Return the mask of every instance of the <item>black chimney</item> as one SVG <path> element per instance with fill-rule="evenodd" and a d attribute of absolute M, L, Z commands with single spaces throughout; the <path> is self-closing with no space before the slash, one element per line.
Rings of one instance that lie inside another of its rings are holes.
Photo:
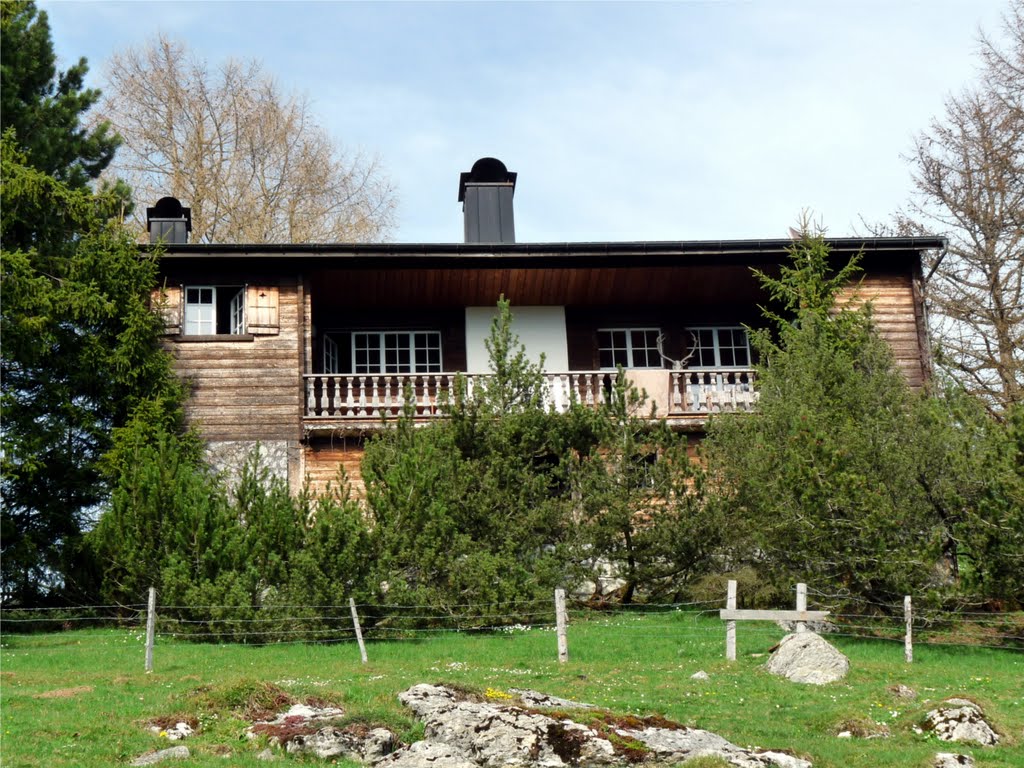
<path fill-rule="evenodd" d="M 152 207 L 147 207 L 147 224 L 151 244 L 162 242 L 169 244 L 184 244 L 188 242 L 188 234 L 191 230 L 191 209 L 182 206 L 176 198 L 170 197 L 163 197 Z"/>
<path fill-rule="evenodd" d="M 466 243 L 514 243 L 513 197 L 517 173 L 509 171 L 500 160 L 487 157 L 475 162 L 470 172 L 461 173 L 458 200 L 463 203 L 464 221 L 464 239 Z"/>

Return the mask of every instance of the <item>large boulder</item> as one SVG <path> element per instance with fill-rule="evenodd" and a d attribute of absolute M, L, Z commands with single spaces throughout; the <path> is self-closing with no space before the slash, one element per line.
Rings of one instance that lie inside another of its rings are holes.
<path fill-rule="evenodd" d="M 975 703 L 965 699 L 954 698 L 944 702 L 937 708 L 928 712 L 924 724 L 924 729 L 932 731 L 940 740 L 952 742 L 967 742 L 987 746 L 996 745 L 999 740 L 999 736 L 984 718 L 982 711 Z"/>
<path fill-rule="evenodd" d="M 765 752 L 742 748 L 711 732 L 687 727 L 660 719 L 618 718 L 595 709 L 580 723 L 534 704 L 524 706 L 476 700 L 442 686 L 420 684 L 400 694 L 399 699 L 424 723 L 427 740 L 399 750 L 376 765 L 391 768 L 417 768 L 441 765 L 480 768 L 559 768 L 563 766 L 614 766 L 618 768 L 637 763 L 678 764 L 699 756 L 719 756 L 738 768 L 810 768 L 810 762 L 779 752 Z M 528 692 L 527 700 L 558 702 L 558 709 L 581 709 L 575 703 Z"/>
<path fill-rule="evenodd" d="M 786 635 L 777 646 L 764 668 L 770 673 L 784 677 L 794 682 L 821 685 L 843 679 L 849 670 L 849 661 L 846 656 L 816 633 L 806 631 Z"/>

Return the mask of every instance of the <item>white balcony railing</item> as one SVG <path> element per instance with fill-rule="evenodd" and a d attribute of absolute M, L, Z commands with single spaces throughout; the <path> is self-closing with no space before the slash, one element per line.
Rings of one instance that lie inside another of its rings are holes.
<path fill-rule="evenodd" d="M 453 396 L 457 373 L 431 373 L 427 374 L 313 374 L 304 376 L 305 396 L 305 414 L 308 419 L 377 421 L 385 417 L 396 417 L 402 412 L 406 397 L 411 397 L 414 415 L 420 419 L 439 415 L 443 404 Z M 644 371 L 642 384 L 662 415 L 677 416 L 709 414 L 714 412 L 751 410 L 756 402 L 756 394 L 753 389 L 753 371 L 746 369 L 724 370 Z M 616 373 L 611 371 L 578 371 L 562 373 L 546 373 L 548 406 L 562 413 L 574 402 L 593 407 L 601 403 L 613 384 Z M 472 392 L 484 376 L 473 374 L 462 374 L 468 393 Z M 652 373 L 662 381 L 660 386 L 652 387 Z"/>
<path fill-rule="evenodd" d="M 306 418 L 375 420 L 401 414 L 407 395 L 411 397 L 415 417 L 438 416 L 441 406 L 453 395 L 457 374 L 453 373 L 432 373 L 427 374 L 317 374 L 304 376 L 306 409 Z M 560 412 L 567 410 L 573 401 L 596 407 L 611 386 L 615 373 L 604 371 L 545 373 L 548 386 L 548 405 Z M 462 374 L 467 392 L 471 394 L 483 375 Z"/>
<path fill-rule="evenodd" d="M 670 372 L 670 393 L 669 414 L 706 414 L 733 411 L 751 411 L 756 404 L 758 395 L 754 388 L 754 371 L 749 369 L 717 369 L 713 370 L 682 370 Z"/>

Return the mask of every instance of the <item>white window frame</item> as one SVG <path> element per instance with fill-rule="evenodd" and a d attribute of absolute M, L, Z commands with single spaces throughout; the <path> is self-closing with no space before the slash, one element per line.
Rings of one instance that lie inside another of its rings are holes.
<path fill-rule="evenodd" d="M 719 370 L 748 369 L 752 367 L 752 359 L 749 336 L 746 328 L 738 325 L 721 326 L 699 326 L 689 327 L 685 330 L 693 336 L 695 354 L 700 355 L 699 350 L 702 349 L 698 334 L 702 331 L 712 331 L 712 336 L 714 360 L 713 365 L 688 365 L 688 369 L 699 370 Z M 740 347 L 733 344 L 727 346 L 733 350 L 744 349 L 746 354 L 747 360 L 746 364 L 722 365 L 721 360 L 721 351 L 724 345 L 721 344 L 721 331 L 728 331 L 732 332 L 739 331 L 743 333 L 744 345 Z"/>
<path fill-rule="evenodd" d="M 625 350 L 627 358 L 629 364 L 622 367 L 633 369 L 660 369 L 665 367 L 661 352 L 657 345 L 657 340 L 661 333 L 661 329 L 657 327 L 618 327 L 614 328 L 597 328 L 598 338 L 597 343 L 599 362 L 602 351 L 609 350 L 613 352 L 624 348 L 614 346 L 614 339 L 611 339 L 613 346 L 602 346 L 600 334 L 607 333 L 612 334 L 620 332 L 625 334 Z M 652 350 L 657 356 L 656 364 L 636 365 L 634 354 L 635 349 L 632 336 L 634 332 L 654 333 L 655 347 L 646 346 L 642 348 L 646 350 L 648 361 L 650 361 Z M 601 366 L 600 370 L 616 370 L 618 366 Z"/>
<path fill-rule="evenodd" d="M 217 334 L 218 285 L 185 285 L 183 289 L 184 322 L 182 328 L 183 336 L 241 335 L 245 333 L 246 323 L 246 286 L 238 287 L 230 300 L 229 311 L 229 330 L 227 334 Z M 191 291 L 198 291 L 200 300 L 192 303 L 189 299 Z M 201 301 L 203 291 L 210 291 L 210 302 Z M 225 290 L 234 288 L 234 286 L 219 286 Z"/>
<path fill-rule="evenodd" d="M 323 338 L 322 350 L 323 358 L 323 372 L 329 374 L 338 374 L 340 371 L 340 350 L 336 341 L 327 334 Z"/>
<path fill-rule="evenodd" d="M 207 285 L 190 285 L 184 287 L 184 312 L 183 335 L 216 335 L 216 287 Z M 210 302 L 202 301 L 204 291 L 210 291 Z M 198 301 L 190 301 L 190 295 L 193 291 L 197 291 Z"/>
<path fill-rule="evenodd" d="M 442 339 L 440 331 L 434 330 L 358 330 L 351 333 L 350 359 L 352 372 L 356 375 L 379 375 L 383 374 L 400 375 L 424 373 L 440 373 L 443 369 Z M 367 344 L 365 351 L 376 350 L 379 362 L 375 370 L 371 370 L 368 364 L 357 365 L 357 340 L 361 337 L 369 341 L 376 338 L 376 345 Z M 388 351 L 405 351 L 408 356 L 408 366 L 388 363 L 387 356 Z M 437 360 L 436 366 L 432 366 L 428 360 L 422 364 L 417 361 L 417 351 L 435 351 Z M 417 347 L 416 340 L 417 335 L 425 335 L 429 337 L 428 342 L 436 341 L 436 344 L 429 343 L 422 347 Z M 397 337 L 400 345 L 390 350 L 387 345 L 390 336 Z M 399 342 L 403 337 L 405 342 L 404 346 Z"/>
<path fill-rule="evenodd" d="M 241 335 L 245 333 L 246 325 L 246 286 L 241 286 L 232 298 L 230 302 L 229 313 L 229 333 L 232 335 Z"/>

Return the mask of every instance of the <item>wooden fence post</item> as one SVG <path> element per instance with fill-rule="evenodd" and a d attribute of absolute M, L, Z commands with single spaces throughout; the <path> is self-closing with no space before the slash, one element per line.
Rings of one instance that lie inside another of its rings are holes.
<path fill-rule="evenodd" d="M 807 588 L 805 583 L 798 583 L 796 586 L 796 611 L 807 611 Z M 806 624 L 802 621 L 796 623 L 796 633 L 806 632 Z"/>
<path fill-rule="evenodd" d="M 154 587 L 150 587 L 148 593 L 147 619 L 146 626 L 145 672 L 150 674 L 153 670 L 153 652 L 155 636 L 156 602 L 156 591 Z"/>
<path fill-rule="evenodd" d="M 909 664 L 913 662 L 912 627 L 912 600 L 910 595 L 904 597 L 905 638 L 905 662 Z"/>
<path fill-rule="evenodd" d="M 726 622 L 726 660 L 731 661 L 736 661 L 736 622 L 731 620 Z M 736 610 L 737 606 L 737 580 L 728 580 L 727 602 L 726 610 Z"/>
<path fill-rule="evenodd" d="M 350 608 L 356 637 L 360 653 L 362 663 L 367 665 L 368 659 L 362 635 L 355 602 L 353 598 L 350 598 Z"/>
<path fill-rule="evenodd" d="M 555 593 L 556 629 L 557 637 L 558 657 L 559 663 L 566 663 L 569 657 L 568 653 L 567 634 L 567 620 L 565 594 L 565 589 L 557 588 Z"/>

